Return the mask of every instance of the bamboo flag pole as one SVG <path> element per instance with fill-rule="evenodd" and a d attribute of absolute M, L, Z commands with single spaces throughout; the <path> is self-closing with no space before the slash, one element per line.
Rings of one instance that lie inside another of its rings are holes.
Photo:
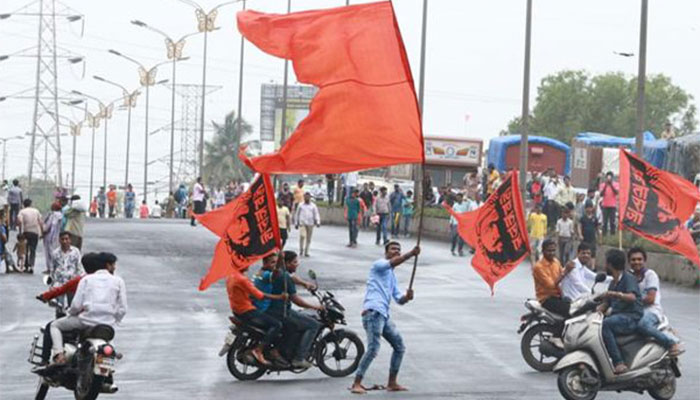
<path fill-rule="evenodd" d="M 424 98 L 426 43 L 428 0 L 423 0 L 422 30 L 421 37 L 421 51 L 420 68 L 419 87 L 418 100 L 419 104 L 421 128 L 422 128 L 424 109 Z M 420 246 L 422 235 L 423 220 L 425 201 L 426 179 L 425 162 L 425 154 L 424 145 L 422 142 L 422 148 L 423 161 L 417 167 L 416 176 L 421 179 L 416 186 L 420 186 L 420 193 L 417 194 L 413 203 L 419 206 L 419 223 L 417 237 L 417 246 Z M 411 290 L 413 286 L 419 257 L 415 255 L 413 268 L 408 289 Z M 432 188 L 427 189 L 432 190 Z"/>

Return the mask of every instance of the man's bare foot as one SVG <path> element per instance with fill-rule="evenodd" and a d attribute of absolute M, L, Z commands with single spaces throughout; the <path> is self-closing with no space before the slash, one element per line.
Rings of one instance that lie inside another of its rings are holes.
<path fill-rule="evenodd" d="M 350 389 L 351 393 L 356 394 L 366 394 L 366 389 L 359 383 L 353 383 L 352 387 Z"/>
<path fill-rule="evenodd" d="M 62 352 L 60 353 L 58 353 L 54 356 L 53 361 L 54 364 L 65 364 L 67 361 L 64 353 Z"/>
<path fill-rule="evenodd" d="M 386 388 L 387 391 L 391 392 L 408 391 L 408 388 L 402 386 L 397 383 L 393 383 L 395 384 L 389 384 Z"/>
<path fill-rule="evenodd" d="M 685 349 L 680 346 L 680 344 L 676 343 L 674 344 L 673 344 L 669 350 L 669 355 L 673 357 L 676 357 L 685 352 Z"/>
<path fill-rule="evenodd" d="M 251 353 L 258 362 L 259 363 L 265 366 L 267 366 L 271 365 L 269 361 L 266 360 L 261 350 L 257 348 L 256 348 L 251 351 Z"/>

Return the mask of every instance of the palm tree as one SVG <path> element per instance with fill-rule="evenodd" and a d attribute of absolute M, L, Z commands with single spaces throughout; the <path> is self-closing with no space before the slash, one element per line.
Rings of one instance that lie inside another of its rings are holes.
<path fill-rule="evenodd" d="M 252 132 L 254 128 L 244 120 L 240 122 L 242 134 L 237 131 L 238 127 L 234 112 L 233 111 L 226 115 L 225 120 L 223 125 L 212 122 L 216 132 L 214 138 L 210 141 L 205 142 L 205 156 L 202 175 L 205 181 L 211 183 L 224 184 L 233 179 L 238 180 L 249 180 L 253 174 L 251 172 L 238 157 L 240 144 L 247 142 L 248 137 Z"/>

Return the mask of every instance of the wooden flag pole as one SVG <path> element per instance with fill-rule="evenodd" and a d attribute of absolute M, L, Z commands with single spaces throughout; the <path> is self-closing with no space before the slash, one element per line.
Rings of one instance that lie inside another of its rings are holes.
<path fill-rule="evenodd" d="M 424 163 L 420 164 L 421 172 L 423 174 L 423 178 L 421 182 L 421 198 L 419 199 L 420 203 L 418 203 L 415 199 L 413 203 L 419 204 L 419 222 L 417 234 L 417 241 L 416 246 L 420 246 L 422 236 L 423 218 L 424 213 L 425 203 L 426 177 L 425 172 Z M 408 289 L 411 290 L 413 286 L 414 281 L 418 262 L 418 254 L 414 258 L 414 263 L 412 271 Z M 428 188 L 431 190 L 433 188 Z"/>

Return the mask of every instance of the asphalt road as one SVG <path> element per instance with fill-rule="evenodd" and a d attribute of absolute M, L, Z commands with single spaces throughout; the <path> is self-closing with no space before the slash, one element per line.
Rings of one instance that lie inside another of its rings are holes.
<path fill-rule="evenodd" d="M 90 221 L 86 228 L 85 251 L 112 251 L 119 256 L 117 272 L 127 283 L 129 311 L 118 332 L 114 345 L 126 356 L 117 365 L 116 381 L 121 391 L 110 397 L 126 399 L 308 399 L 316 396 L 325 399 L 354 398 L 348 391 L 352 378 L 329 378 L 316 369 L 300 375 L 285 373 L 265 376 L 256 382 L 238 382 L 228 372 L 224 359 L 217 356 L 227 330 L 228 303 L 223 285 L 219 283 L 204 292 L 197 291 L 197 285 L 207 268 L 217 238 L 203 227 L 192 228 L 183 221 Z M 416 300 L 403 307 L 393 305 L 392 317 L 403 335 L 407 349 L 399 380 L 411 390 L 400 394 L 373 392 L 367 398 L 418 399 L 559 399 L 555 375 L 535 372 L 523 362 L 519 348 L 520 337 L 516 332 L 525 299 L 534 295 L 530 266 L 525 263 L 497 285 L 495 296 L 491 296 L 487 286 L 471 268 L 468 258 L 451 257 L 447 243 L 424 241 L 415 283 Z M 0 399 L 31 399 L 36 381 L 26 360 L 32 336 L 54 315 L 51 309 L 32 298 L 43 289 L 40 276 L 0 274 Z M 375 246 L 372 232 L 361 232 L 357 249 L 346 249 L 347 233 L 344 228 L 323 226 L 315 231 L 310 258 L 302 260 L 301 274 L 312 268 L 318 273 L 320 288 L 332 290 L 348 310 L 349 327 L 364 339 L 360 316 L 364 285 L 371 262 L 381 256 L 382 248 Z M 663 284 L 663 306 L 685 343 L 687 351 L 682 358 L 683 377 L 679 380 L 676 399 L 700 399 L 700 291 Z M 385 343 L 366 377 L 366 383 L 386 383 L 391 348 Z M 411 263 L 397 268 L 399 284 L 403 289 L 409 283 Z M 598 399 L 640 399 L 640 395 L 602 392 Z M 64 389 L 51 389 L 50 399 L 72 399 L 72 394 Z M 414 244 L 414 239 L 403 239 L 405 250 Z M 295 232 L 290 239 L 292 249 L 298 246 Z M 39 258 L 36 270 L 43 270 L 43 258 Z"/>

